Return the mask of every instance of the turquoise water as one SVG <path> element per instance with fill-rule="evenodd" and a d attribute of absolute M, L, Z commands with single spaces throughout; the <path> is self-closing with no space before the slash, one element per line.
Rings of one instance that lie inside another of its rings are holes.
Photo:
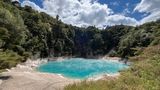
<path fill-rule="evenodd" d="M 69 59 L 66 59 L 62 61 L 51 61 L 45 64 L 41 65 L 37 68 L 40 72 L 44 72 L 60 74 L 66 77 L 71 78 L 83 79 L 94 76 L 106 73 L 109 74 L 113 74 L 118 73 L 118 71 L 122 70 L 128 67 L 128 66 L 122 63 L 118 62 L 111 61 L 107 60 L 88 59 L 78 58 L 73 58 Z"/>

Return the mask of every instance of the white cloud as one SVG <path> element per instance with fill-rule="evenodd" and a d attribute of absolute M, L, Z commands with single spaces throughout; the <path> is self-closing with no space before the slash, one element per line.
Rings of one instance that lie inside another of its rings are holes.
<path fill-rule="evenodd" d="M 145 17 L 140 21 L 141 23 L 142 24 L 146 22 L 157 21 L 155 20 L 160 19 L 160 11 L 152 13 L 151 14 Z"/>
<path fill-rule="evenodd" d="M 141 2 L 135 7 L 134 11 L 145 12 L 145 13 L 149 13 L 149 15 L 143 18 L 140 22 L 142 24 L 146 22 L 154 21 L 160 18 L 160 0 L 141 0 Z"/>
<path fill-rule="evenodd" d="M 22 2 L 21 5 L 23 7 L 25 6 L 29 6 L 36 10 L 41 12 L 45 10 L 42 9 L 37 5 L 35 3 L 28 0 L 26 0 Z"/>
<path fill-rule="evenodd" d="M 47 2 L 47 0 L 43 2 L 44 9 L 50 14 L 53 16 L 56 16 L 58 14 L 64 22 L 76 25 L 94 25 L 99 26 L 105 22 L 105 17 L 106 17 L 113 13 L 113 11 L 109 8 L 108 7 L 106 4 L 102 5 L 99 3 L 95 1 L 91 0 L 84 0 L 86 1 L 82 0 L 81 1 L 75 0 L 54 0 L 50 1 L 48 0 Z"/>
<path fill-rule="evenodd" d="M 120 5 L 119 4 L 116 0 L 115 2 L 111 2 L 110 4 L 116 6 Z"/>
<path fill-rule="evenodd" d="M 123 15 L 127 15 L 132 12 L 127 8 L 125 8 L 122 13 Z"/>
<path fill-rule="evenodd" d="M 126 5 L 125 3 L 126 7 L 129 7 L 130 3 L 126 3 Z"/>
<path fill-rule="evenodd" d="M 10 0 L 13 1 L 20 1 L 18 0 Z"/>
<path fill-rule="evenodd" d="M 28 0 L 27 0 L 22 3 L 22 6 L 26 5 L 30 6 L 34 9 L 36 10 L 45 12 L 49 14 L 54 17 L 58 14 L 59 15 L 61 20 L 66 23 L 71 24 L 78 26 L 90 25 L 94 25 L 98 27 L 102 27 L 105 25 L 113 25 L 120 24 L 133 25 L 137 24 L 137 21 L 133 18 L 129 17 L 125 17 L 124 15 L 113 14 L 115 13 L 109 8 L 107 4 L 101 4 L 96 0 L 44 0 L 43 3 L 43 8 L 41 8 L 34 3 Z"/>
<path fill-rule="evenodd" d="M 112 15 L 108 17 L 107 16 L 106 21 L 107 21 L 109 25 L 118 25 L 122 24 L 127 25 L 134 26 L 138 24 L 138 21 L 135 19 L 130 17 L 126 17 L 122 15 Z"/>

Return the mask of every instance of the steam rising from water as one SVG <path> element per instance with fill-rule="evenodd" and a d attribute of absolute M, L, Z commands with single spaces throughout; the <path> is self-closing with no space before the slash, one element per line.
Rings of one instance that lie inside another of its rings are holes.
<path fill-rule="evenodd" d="M 42 65 L 39 67 L 38 68 L 39 71 L 44 72 L 52 73 L 61 74 L 66 77 L 73 78 L 77 78 L 82 79 L 106 73 L 107 74 L 115 74 L 119 72 L 117 71 L 119 71 L 128 67 L 128 66 L 122 63 L 109 60 L 90 59 L 76 58 L 70 58 L 72 59 L 67 59 L 60 61 L 52 61 Z"/>

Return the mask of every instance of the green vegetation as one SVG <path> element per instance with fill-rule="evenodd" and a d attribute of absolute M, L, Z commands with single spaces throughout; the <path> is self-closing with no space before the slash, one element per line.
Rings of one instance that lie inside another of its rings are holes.
<path fill-rule="evenodd" d="M 81 27 L 77 27 L 70 25 L 65 24 L 60 20 L 58 15 L 54 18 L 50 16 L 43 12 L 39 12 L 34 10 L 28 6 L 22 7 L 11 4 L 11 0 L 0 0 L 0 71 L 4 70 L 4 69 L 12 67 L 19 63 L 24 62 L 27 58 L 32 56 L 40 58 L 48 57 L 65 56 L 90 57 L 100 55 L 105 55 L 107 54 L 111 56 L 118 56 L 123 58 L 126 57 L 131 57 L 130 59 L 135 63 L 129 70 L 121 72 L 122 74 L 119 79 L 107 81 L 87 82 L 83 82 L 78 84 L 70 85 L 65 88 L 68 90 L 128 90 L 156 90 L 160 89 L 160 77 L 158 76 L 160 73 L 159 69 L 160 67 L 159 62 L 160 64 L 160 45 L 159 47 L 160 41 L 160 19 L 154 22 L 146 23 L 142 25 L 136 27 L 121 25 L 111 26 L 101 30 L 93 26 L 90 26 L 86 28 Z"/>
<path fill-rule="evenodd" d="M 64 89 L 67 90 L 159 90 L 160 88 L 160 75 L 159 77 L 160 71 L 160 45 L 156 46 L 147 47 L 145 50 L 144 48 L 143 52 L 139 55 L 131 58 L 130 59 L 134 61 L 134 65 L 132 65 L 130 69 L 125 71 L 121 72 L 121 76 L 117 79 L 111 80 L 106 80 L 92 81 L 88 82 L 84 81 L 83 82 L 71 85 L 69 85 Z"/>
<path fill-rule="evenodd" d="M 24 59 L 16 53 L 12 51 L 7 51 L 3 52 L 0 52 L 0 70 L 2 70 L 6 68 L 10 68 L 16 66 L 16 64 L 21 62 L 23 61 L 20 61 Z"/>

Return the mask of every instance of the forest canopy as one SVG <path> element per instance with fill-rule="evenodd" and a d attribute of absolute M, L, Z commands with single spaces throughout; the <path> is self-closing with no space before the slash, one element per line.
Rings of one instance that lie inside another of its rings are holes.
<path fill-rule="evenodd" d="M 102 56 L 107 54 L 110 56 L 117 56 L 122 57 L 133 56 L 137 55 L 137 51 L 141 48 L 160 44 L 160 21 L 158 20 L 154 22 L 145 23 L 145 24 L 135 27 L 123 25 L 118 25 L 106 27 L 105 29 L 99 29 L 94 26 L 90 26 L 85 28 L 83 27 L 78 27 L 66 24 L 61 21 L 58 17 L 54 18 L 43 12 L 39 12 L 34 10 L 29 6 L 21 7 L 14 4 L 9 0 L 1 0 L 0 3 L 0 63 L 4 61 L 11 63 L 8 58 L 2 59 L 5 53 L 7 57 L 8 56 L 13 53 L 16 58 L 12 57 L 16 63 L 19 62 L 24 62 L 28 58 L 32 56 L 42 58 L 49 57 L 68 56 L 85 57 L 89 57 L 101 55 Z M 11 68 L 9 66 L 5 68 Z"/>

